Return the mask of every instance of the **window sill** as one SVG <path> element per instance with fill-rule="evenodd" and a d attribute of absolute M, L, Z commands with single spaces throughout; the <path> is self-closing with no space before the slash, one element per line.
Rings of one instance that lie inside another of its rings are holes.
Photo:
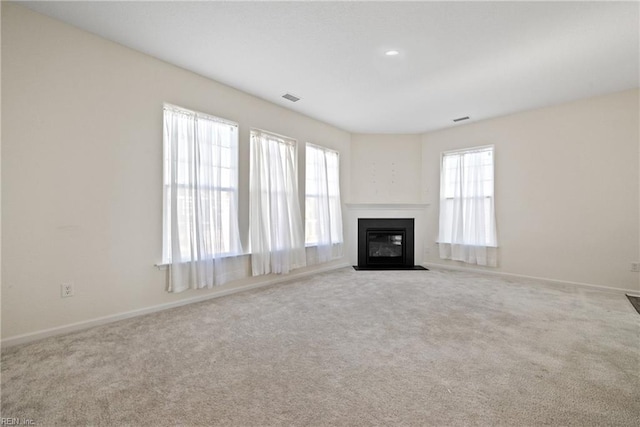
<path fill-rule="evenodd" d="M 442 242 L 437 241 L 434 243 L 439 244 L 451 244 L 469 246 L 478 247 L 497 248 L 499 247 L 496 245 L 478 245 L 463 243 Z"/>
<path fill-rule="evenodd" d="M 316 243 L 311 243 L 309 244 L 305 244 L 305 248 L 317 248 L 318 246 L 318 244 Z M 337 242 L 332 245 L 342 245 L 345 243 L 343 242 Z"/>
<path fill-rule="evenodd" d="M 245 253 L 231 254 L 226 254 L 219 257 L 218 259 L 238 258 L 252 255 L 252 252 L 243 252 Z M 168 268 L 173 263 L 167 263 L 163 262 L 154 264 L 154 266 L 161 270 Z M 316 243 L 312 244 L 305 244 L 305 249 L 310 248 L 317 248 L 319 244 Z M 344 242 L 340 242 L 333 245 L 344 244 Z"/>
<path fill-rule="evenodd" d="M 216 259 L 224 259 L 237 258 L 247 256 L 252 254 L 249 253 L 239 253 L 235 254 L 226 254 L 222 255 L 218 258 Z M 157 263 L 153 265 L 159 269 L 165 269 L 175 263 L 167 262 L 163 262 L 161 263 Z M 213 261 L 214 258 L 209 259 Z"/>

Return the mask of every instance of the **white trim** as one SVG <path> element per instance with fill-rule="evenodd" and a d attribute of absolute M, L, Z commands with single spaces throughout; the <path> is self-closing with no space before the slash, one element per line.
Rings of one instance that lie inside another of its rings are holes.
<path fill-rule="evenodd" d="M 340 157 L 340 153 L 338 151 L 322 146 L 313 143 L 307 142 L 304 144 L 306 145 L 305 149 L 309 146 L 320 151 L 329 152 L 338 155 L 338 157 Z"/>
<path fill-rule="evenodd" d="M 258 128 L 250 128 L 250 137 L 255 136 L 257 137 L 261 135 L 269 136 L 269 137 L 280 140 L 280 142 L 291 145 L 295 146 L 297 149 L 297 143 L 298 143 L 297 139 L 280 134 Z"/>
<path fill-rule="evenodd" d="M 241 252 L 237 253 L 229 253 L 219 254 L 219 256 L 215 258 L 208 258 L 207 261 L 212 261 L 216 259 L 222 259 L 239 258 L 249 256 L 252 254 L 250 253 Z M 163 261 L 154 264 L 154 266 L 161 270 L 163 270 L 174 264 L 173 262 L 169 261 Z M 191 261 L 185 261 L 183 262 L 178 262 L 175 264 L 185 264 Z"/>
<path fill-rule="evenodd" d="M 163 105 L 163 110 L 168 110 L 188 115 L 202 118 L 223 124 L 228 125 L 239 128 L 239 124 L 237 122 L 233 121 L 223 118 L 199 111 L 189 109 L 165 102 Z"/>
<path fill-rule="evenodd" d="M 489 275 L 519 278 L 533 280 L 552 284 L 570 286 L 575 286 L 583 288 L 588 288 L 606 292 L 621 293 L 625 294 L 630 292 L 637 293 L 638 289 L 633 289 L 619 288 L 593 284 L 555 279 L 533 276 L 504 272 L 484 270 L 485 269 L 468 268 L 459 266 L 442 264 L 429 262 L 424 262 L 422 265 L 428 268 L 444 269 L 468 272 L 484 274 Z"/>
<path fill-rule="evenodd" d="M 467 148 L 463 148 L 459 149 L 449 150 L 441 152 L 441 156 L 456 154 L 467 153 L 479 152 L 486 151 L 490 149 L 495 152 L 495 146 L 493 145 L 485 145 L 483 146 L 476 146 Z"/>
<path fill-rule="evenodd" d="M 402 203 L 396 204 L 387 204 L 365 203 L 345 203 L 346 207 L 351 210 L 356 210 L 360 209 L 363 210 L 411 210 L 428 209 L 429 204 L 420 203 L 418 204 L 406 204 Z"/>
<path fill-rule="evenodd" d="M 351 264 L 345 262 L 335 265 L 327 266 L 313 269 L 313 270 L 272 277 L 266 280 L 237 287 L 223 290 L 205 295 L 157 305 L 101 317 L 51 328 L 7 338 L 1 341 L 1 346 L 8 347 L 23 344 L 46 338 L 83 330 L 89 328 L 165 310 L 181 306 L 199 302 L 253 289 L 291 281 L 316 274 L 334 270 L 351 266 Z"/>

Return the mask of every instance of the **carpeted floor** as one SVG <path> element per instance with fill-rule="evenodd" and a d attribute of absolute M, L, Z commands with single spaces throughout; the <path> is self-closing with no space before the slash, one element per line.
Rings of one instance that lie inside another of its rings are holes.
<path fill-rule="evenodd" d="M 309 426 L 430 425 L 514 425 L 640 426 L 640 318 L 624 295 L 450 271 L 356 271 L 346 268 L 310 278 L 212 300 L 3 350 L 2 357 L 2 417 L 30 418 L 39 425 L 149 425 Z"/>

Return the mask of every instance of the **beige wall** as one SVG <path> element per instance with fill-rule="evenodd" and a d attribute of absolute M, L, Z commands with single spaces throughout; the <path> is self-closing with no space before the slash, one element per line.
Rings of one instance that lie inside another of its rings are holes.
<path fill-rule="evenodd" d="M 495 175 L 496 209 L 499 245 L 499 267 L 497 271 L 619 288 L 639 290 L 638 273 L 630 272 L 630 263 L 639 260 L 639 174 L 638 170 L 639 142 L 639 91 L 633 90 L 460 126 L 423 135 L 423 184 L 429 204 L 428 262 L 461 265 L 439 259 L 436 244 L 440 153 L 445 150 L 491 144 L 495 145 Z"/>
<path fill-rule="evenodd" d="M 240 220 L 243 242 L 247 244 L 248 222 L 249 128 L 257 127 L 295 138 L 299 143 L 300 194 L 304 194 L 304 141 L 336 149 L 341 154 L 343 194 L 349 194 L 350 137 L 348 133 L 58 22 L 11 3 L 2 2 L 2 109 L 4 113 L 2 132 L 2 257 L 2 338 L 6 338 L 206 295 L 207 291 L 189 291 L 176 295 L 165 293 L 165 272 L 153 266 L 161 260 L 162 188 L 162 103 L 167 102 L 230 119 L 240 124 Z M 60 298 L 60 283 L 74 281 L 75 297 Z"/>
<path fill-rule="evenodd" d="M 422 167 L 421 162 L 422 154 L 421 135 L 367 134 L 353 134 L 351 147 L 352 159 L 350 174 L 351 178 L 351 193 L 347 201 L 351 203 L 420 203 L 423 197 L 421 183 Z"/>
<path fill-rule="evenodd" d="M 345 251 L 351 263 L 357 265 L 357 226 L 358 218 L 372 218 L 397 217 L 416 218 L 415 250 L 415 263 L 422 263 L 425 222 L 425 206 L 416 206 L 423 200 L 422 183 L 422 146 L 421 135 L 405 134 L 353 134 L 351 141 L 351 162 L 350 166 L 351 192 L 345 198 L 348 204 L 344 223 Z"/>
<path fill-rule="evenodd" d="M 234 120 L 240 124 L 240 220 L 243 242 L 248 242 L 248 132 L 254 126 L 296 138 L 332 148 L 341 153 L 342 198 L 349 203 L 390 204 L 430 204 L 425 213 L 424 252 L 426 262 L 448 264 L 438 258 L 436 248 L 440 151 L 493 143 L 496 148 L 496 200 L 501 272 L 639 290 L 639 274 L 630 272 L 630 262 L 639 261 L 639 122 L 638 91 L 631 91 L 460 126 L 423 135 L 351 135 L 340 130 L 42 16 L 14 4 L 2 3 L 2 221 L 2 339 L 205 296 L 265 280 L 243 280 L 216 290 L 166 294 L 164 272 L 152 266 L 161 259 L 162 102 L 168 102 Z M 67 280 L 75 283 L 75 297 L 61 299 L 59 285 Z M 304 149 L 299 150 L 301 197 L 304 190 Z M 244 258 L 238 268 L 248 268 Z"/>

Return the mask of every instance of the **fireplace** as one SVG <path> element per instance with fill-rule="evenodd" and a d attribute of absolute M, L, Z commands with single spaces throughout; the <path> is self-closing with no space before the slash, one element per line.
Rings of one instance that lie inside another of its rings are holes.
<path fill-rule="evenodd" d="M 414 218 L 358 218 L 358 265 L 356 269 L 360 270 L 397 269 L 425 269 L 414 265 Z"/>

